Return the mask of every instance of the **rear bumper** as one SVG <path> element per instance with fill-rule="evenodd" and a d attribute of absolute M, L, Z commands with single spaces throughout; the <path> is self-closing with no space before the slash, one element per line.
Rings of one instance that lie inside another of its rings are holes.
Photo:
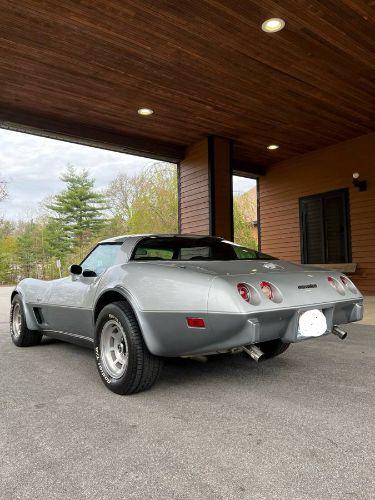
<path fill-rule="evenodd" d="M 331 333 L 334 326 L 359 321 L 363 318 L 363 300 L 351 300 L 342 302 L 323 304 L 307 307 L 307 306 L 288 309 L 281 311 L 278 315 L 273 313 L 264 313 L 257 318 L 259 325 L 259 332 L 251 332 L 257 340 L 254 343 L 280 338 L 284 343 L 293 343 L 317 337 L 309 337 L 303 336 L 298 332 L 299 318 L 305 311 L 313 309 L 318 309 L 322 311 L 327 321 L 327 330 L 324 335 Z M 249 328 L 253 331 L 253 326 Z M 251 322 L 255 321 L 252 318 Z"/>
<path fill-rule="evenodd" d="M 326 318 L 327 324 L 327 330 L 323 335 L 331 334 L 333 326 L 362 320 L 363 314 L 363 302 L 362 298 L 332 302 L 276 309 L 265 311 L 242 313 L 197 313 L 206 320 L 207 329 L 186 328 L 186 316 L 195 315 L 180 312 L 156 313 L 143 314 L 141 325 L 147 346 L 152 353 L 159 356 L 181 356 L 218 353 L 246 345 L 258 343 L 280 338 L 285 343 L 299 342 L 310 337 L 299 335 L 298 328 L 300 314 L 308 310 L 317 309 L 322 311 Z"/>

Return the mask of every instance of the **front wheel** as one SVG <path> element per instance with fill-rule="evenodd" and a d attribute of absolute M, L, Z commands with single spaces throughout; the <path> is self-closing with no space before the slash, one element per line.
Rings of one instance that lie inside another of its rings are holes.
<path fill-rule="evenodd" d="M 283 353 L 289 348 L 290 344 L 291 343 L 284 343 L 279 339 L 263 342 L 256 344 L 263 352 L 264 354 L 264 358 L 267 359 L 273 358 Z"/>
<path fill-rule="evenodd" d="M 134 313 L 128 304 L 124 302 L 115 302 L 104 307 L 100 313 L 96 324 L 95 347 L 95 355 L 97 367 L 103 383 L 113 392 L 124 395 L 143 391 L 149 389 L 156 381 L 159 376 L 162 366 L 162 360 L 149 352 L 143 338 L 141 331 Z"/>
<path fill-rule="evenodd" d="M 42 334 L 37 331 L 33 331 L 28 329 L 26 321 L 25 314 L 23 306 L 22 301 L 19 295 L 15 295 L 13 299 L 11 304 L 10 317 L 10 328 L 11 338 L 14 344 L 19 347 L 27 347 L 34 346 L 39 344 L 42 338 Z"/>

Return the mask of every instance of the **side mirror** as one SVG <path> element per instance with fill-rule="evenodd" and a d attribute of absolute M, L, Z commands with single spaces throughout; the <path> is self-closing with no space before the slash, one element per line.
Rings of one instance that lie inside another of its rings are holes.
<path fill-rule="evenodd" d="M 74 264 L 70 266 L 69 271 L 71 274 L 76 275 L 81 275 L 82 273 L 82 267 L 80 265 Z"/>
<path fill-rule="evenodd" d="M 97 276 L 96 272 L 88 269 L 84 269 L 86 270 L 83 270 L 82 275 L 84 277 L 95 277 Z"/>

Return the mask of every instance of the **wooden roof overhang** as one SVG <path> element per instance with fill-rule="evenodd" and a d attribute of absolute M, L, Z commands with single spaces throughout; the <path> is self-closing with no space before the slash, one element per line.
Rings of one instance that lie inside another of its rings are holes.
<path fill-rule="evenodd" d="M 374 129 L 374 2 L 363 0 L 261 0 L 121 0 L 18 0 L 14 2 L 0 0 L 0 122 L 2 126 L 54 136 L 175 162 L 183 158 L 186 147 L 208 135 L 225 136 L 235 141 L 234 156 L 239 165 L 253 164 L 262 169 L 273 163 L 367 133 Z M 287 26 L 279 33 L 267 34 L 260 29 L 262 22 L 269 17 L 282 17 Z M 154 108 L 153 116 L 140 117 L 136 109 L 144 106 Z M 280 144 L 278 151 L 268 151 L 266 147 L 270 143 Z"/>

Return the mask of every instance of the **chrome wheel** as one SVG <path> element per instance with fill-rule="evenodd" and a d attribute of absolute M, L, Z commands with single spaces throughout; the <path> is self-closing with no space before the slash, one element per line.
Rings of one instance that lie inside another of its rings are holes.
<path fill-rule="evenodd" d="M 121 377 L 126 371 L 128 363 L 128 346 L 125 333 L 120 323 L 111 319 L 104 324 L 101 333 L 100 344 L 101 360 L 104 368 L 111 377 L 117 379 Z"/>
<path fill-rule="evenodd" d="M 19 303 L 15 303 L 12 314 L 12 330 L 13 336 L 17 338 L 19 337 L 21 333 L 22 323 L 22 315 L 21 308 Z"/>

